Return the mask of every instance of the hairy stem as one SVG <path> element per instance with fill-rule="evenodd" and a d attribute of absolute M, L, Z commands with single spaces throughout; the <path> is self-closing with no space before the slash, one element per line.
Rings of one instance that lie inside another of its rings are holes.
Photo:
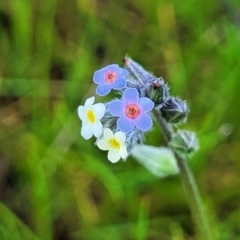
<path fill-rule="evenodd" d="M 203 209 L 201 197 L 196 183 L 193 175 L 188 165 L 186 160 L 172 149 L 176 158 L 180 173 L 180 175 L 182 183 L 188 202 L 190 206 L 191 213 L 198 231 L 200 235 L 200 239 L 207 240 L 212 240 L 210 232 L 208 220 L 205 214 Z M 154 114 L 156 118 L 163 133 L 166 143 L 167 141 L 168 144 L 171 139 L 174 132 L 171 126 L 163 119 L 159 110 L 155 109 Z"/>

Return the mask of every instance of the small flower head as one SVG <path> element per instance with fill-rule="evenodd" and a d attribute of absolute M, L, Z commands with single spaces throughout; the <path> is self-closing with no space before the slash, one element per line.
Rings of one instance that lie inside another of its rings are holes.
<path fill-rule="evenodd" d="M 152 110 L 154 106 L 154 103 L 150 99 L 145 97 L 141 98 L 139 98 L 139 94 L 137 90 L 133 88 L 127 88 L 123 93 L 122 100 L 116 99 L 118 100 L 114 100 L 109 103 L 109 111 L 113 116 L 118 117 L 119 117 L 117 121 L 117 125 L 120 130 L 125 133 L 131 132 L 134 128 L 134 126 L 141 130 L 141 131 L 145 131 L 149 130 L 152 126 L 152 120 L 150 116 L 149 117 L 148 112 Z"/>
<path fill-rule="evenodd" d="M 125 69 L 120 67 L 116 64 L 111 64 L 95 72 L 93 78 L 94 83 L 98 84 L 97 88 L 96 89 L 96 93 L 101 96 L 107 95 L 111 90 L 112 88 L 116 90 L 120 90 L 124 88 L 126 85 L 126 76 L 128 75 L 128 71 Z"/>
<path fill-rule="evenodd" d="M 101 121 L 100 121 L 104 115 L 106 108 L 104 104 L 102 103 L 93 104 L 95 99 L 96 98 L 92 97 L 87 99 L 84 105 L 85 106 L 79 106 L 78 109 L 78 113 L 79 117 L 82 121 L 82 125 L 81 132 L 82 137 L 87 140 L 89 139 L 94 135 L 95 137 L 99 137 L 102 133 L 103 131 L 103 127 Z"/>
<path fill-rule="evenodd" d="M 113 132 L 109 128 L 105 128 L 103 134 L 103 139 L 102 139 L 97 142 L 97 146 L 102 150 L 109 151 L 108 154 L 108 160 L 112 162 L 113 163 L 115 163 L 121 159 L 121 158 L 126 159 L 127 155 L 128 155 L 127 152 L 126 148 L 124 144 L 126 139 L 126 135 L 122 132 L 116 132 L 114 135 Z"/>
<path fill-rule="evenodd" d="M 182 101 L 181 99 L 175 97 L 171 97 L 173 98 L 170 98 L 166 101 L 165 102 L 160 110 L 161 110 L 162 115 L 166 120 L 167 122 L 175 124 L 181 123 L 186 121 L 187 115 L 189 113 L 189 109 L 187 103 L 186 105 L 186 101 Z"/>

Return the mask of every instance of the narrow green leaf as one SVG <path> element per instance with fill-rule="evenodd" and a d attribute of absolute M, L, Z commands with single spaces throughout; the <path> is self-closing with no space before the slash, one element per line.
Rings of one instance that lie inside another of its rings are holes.
<path fill-rule="evenodd" d="M 177 174 L 179 170 L 178 169 L 175 157 L 171 150 L 167 148 L 161 147 L 157 147 L 146 145 L 138 145 L 133 149 L 132 153 L 133 157 L 140 163 L 145 167 L 152 173 L 158 177 L 162 178 L 170 175 Z"/>

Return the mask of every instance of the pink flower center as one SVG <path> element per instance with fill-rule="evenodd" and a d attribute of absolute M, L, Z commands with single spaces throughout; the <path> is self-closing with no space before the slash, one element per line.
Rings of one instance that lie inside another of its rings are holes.
<path fill-rule="evenodd" d="M 115 81 L 117 77 L 117 74 L 114 72 L 108 72 L 105 77 L 105 81 L 109 83 L 111 83 Z"/>
<path fill-rule="evenodd" d="M 139 107 L 135 104 L 129 104 L 131 105 L 127 105 L 125 113 L 126 113 L 127 117 L 132 118 L 130 119 L 134 119 L 138 117 L 140 113 L 140 111 Z"/>

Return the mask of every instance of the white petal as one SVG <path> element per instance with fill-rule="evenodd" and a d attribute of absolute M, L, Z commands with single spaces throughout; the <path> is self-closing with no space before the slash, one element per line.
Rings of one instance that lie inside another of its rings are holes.
<path fill-rule="evenodd" d="M 99 121 L 104 115 L 106 110 L 106 106 L 102 103 L 96 103 L 98 104 L 94 104 L 92 107 L 97 118 Z"/>
<path fill-rule="evenodd" d="M 91 127 L 90 128 L 89 124 L 83 124 L 81 130 L 81 136 L 85 139 L 87 140 L 90 139 L 93 135 Z"/>
<path fill-rule="evenodd" d="M 89 98 L 85 101 L 84 107 L 88 107 L 92 105 L 94 103 L 95 97 L 94 96 Z"/>
<path fill-rule="evenodd" d="M 83 121 L 82 126 L 84 126 L 84 128 L 91 129 L 91 133 L 92 131 L 92 123 L 88 121 L 85 122 L 84 123 Z"/>
<path fill-rule="evenodd" d="M 112 161 L 110 162 L 115 163 L 120 160 L 121 157 L 119 153 L 119 150 L 115 149 L 110 149 L 108 153 L 108 157 L 109 161 Z"/>
<path fill-rule="evenodd" d="M 126 136 L 123 132 L 119 131 L 120 132 L 116 132 L 114 135 L 114 138 L 122 144 L 125 142 L 126 138 Z"/>
<path fill-rule="evenodd" d="M 120 154 L 123 159 L 126 159 L 128 154 L 127 151 L 126 147 L 124 146 L 126 145 L 122 145 L 122 147 L 120 149 Z"/>
<path fill-rule="evenodd" d="M 83 106 L 79 106 L 78 109 L 78 115 L 81 120 L 84 121 L 86 120 L 86 115 L 85 110 Z"/>
<path fill-rule="evenodd" d="M 105 127 L 104 132 L 103 134 L 105 139 L 108 140 L 112 138 L 113 138 L 113 132 L 110 130 L 112 129 L 106 128 Z"/>
<path fill-rule="evenodd" d="M 103 129 L 102 123 L 100 121 L 96 121 L 92 126 L 92 131 L 95 137 L 100 137 L 102 135 Z"/>
<path fill-rule="evenodd" d="M 103 140 L 101 140 L 97 142 L 97 147 L 98 145 L 99 149 L 104 150 L 109 150 L 110 147 L 108 142 L 107 141 L 102 139 Z"/>

